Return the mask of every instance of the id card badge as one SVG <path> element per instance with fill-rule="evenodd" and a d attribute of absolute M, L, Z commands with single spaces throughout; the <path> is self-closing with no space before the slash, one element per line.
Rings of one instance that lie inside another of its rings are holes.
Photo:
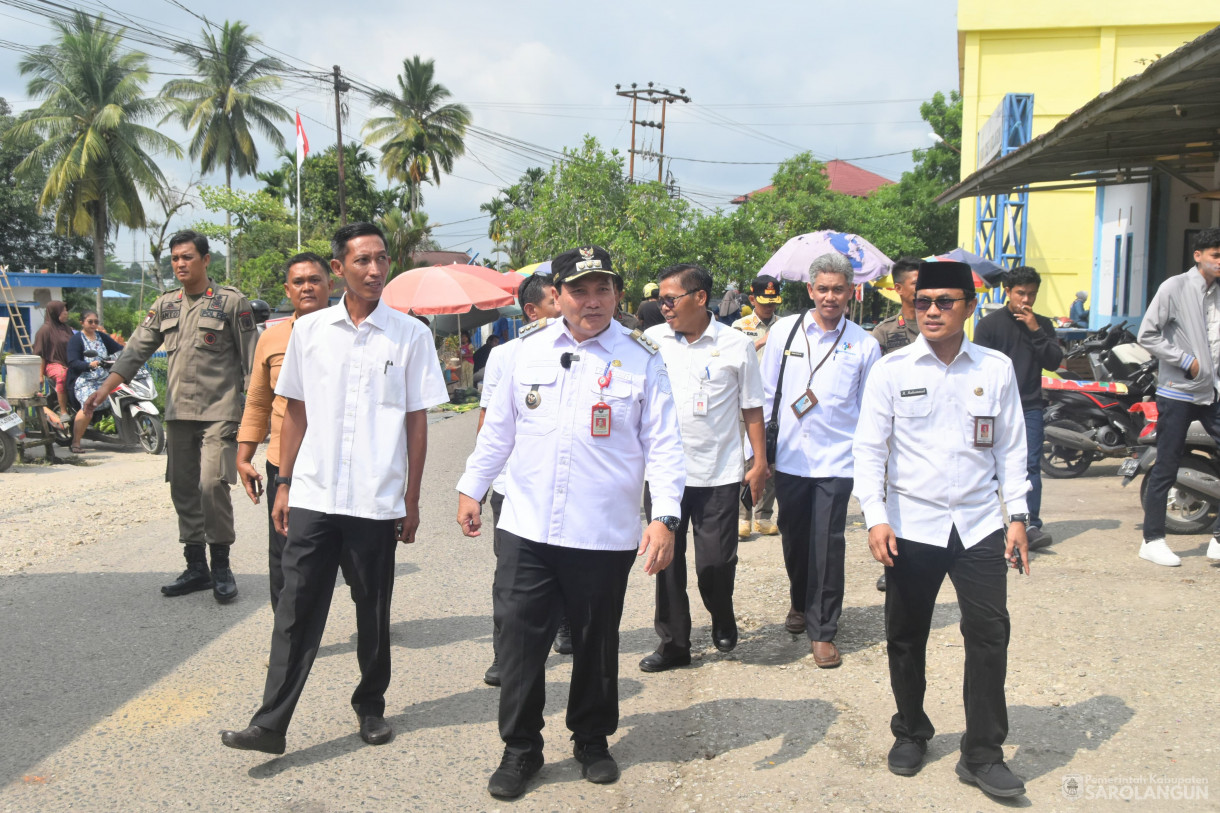
<path fill-rule="evenodd" d="M 994 430 L 995 416 L 976 416 L 974 419 L 974 447 L 992 447 L 994 444 Z"/>
<path fill-rule="evenodd" d="M 708 413 L 708 396 L 706 392 L 699 390 L 693 395 L 693 414 L 696 416 L 706 416 Z"/>
<path fill-rule="evenodd" d="M 790 405 L 797 418 L 801 418 L 811 410 L 819 402 L 816 396 L 808 387 L 803 394 Z"/>
<path fill-rule="evenodd" d="M 600 402 L 592 406 L 591 417 L 591 436 L 596 437 L 609 437 L 611 434 L 611 407 L 604 402 Z"/>

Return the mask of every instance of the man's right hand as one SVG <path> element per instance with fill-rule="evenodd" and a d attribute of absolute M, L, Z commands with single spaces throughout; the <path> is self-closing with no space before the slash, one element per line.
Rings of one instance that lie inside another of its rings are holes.
<path fill-rule="evenodd" d="M 283 484 L 277 487 L 275 500 L 272 513 L 272 517 L 276 531 L 280 536 L 287 537 L 289 510 L 289 484 Z"/>
<path fill-rule="evenodd" d="M 1189 379 L 1194 380 L 1199 374 L 1200 368 L 1200 364 L 1197 358 L 1192 361 L 1189 371 Z"/>
<path fill-rule="evenodd" d="M 895 535 L 890 524 L 882 523 L 870 528 L 868 540 L 869 547 L 876 560 L 890 567 L 894 566 L 893 557 L 898 555 Z"/>
<path fill-rule="evenodd" d="M 259 497 L 263 491 L 262 484 L 262 477 L 250 462 L 239 460 L 237 464 L 238 473 L 249 497 L 256 506 L 260 501 Z"/>
<path fill-rule="evenodd" d="M 481 503 L 468 495 L 459 492 L 459 502 L 457 516 L 457 521 L 464 535 L 468 537 L 475 537 L 480 536 L 481 520 Z"/>

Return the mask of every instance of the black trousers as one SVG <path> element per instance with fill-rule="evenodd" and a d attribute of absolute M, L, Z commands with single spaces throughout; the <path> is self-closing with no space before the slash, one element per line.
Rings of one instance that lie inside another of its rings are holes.
<path fill-rule="evenodd" d="M 357 657 L 362 677 L 350 701 L 358 715 L 384 715 L 384 693 L 389 683 L 391 670 L 389 616 L 394 578 L 395 520 L 374 520 L 294 508 L 290 511 L 288 535 L 281 562 L 284 583 L 277 607 L 263 703 L 251 723 L 278 732 L 285 733 L 318 651 L 325 627 L 337 574 L 341 563 L 356 609 L 357 631 Z"/>
<path fill-rule="evenodd" d="M 657 575 L 654 626 L 661 641 L 657 651 L 665 656 L 689 653 L 692 622 L 687 587 L 686 553 L 688 530 L 693 531 L 697 584 L 703 603 L 715 622 L 728 622 L 734 618 L 733 599 L 738 541 L 736 524 L 741 483 L 712 487 L 686 487 L 681 502 L 681 523 L 675 535 L 673 562 Z"/>
<path fill-rule="evenodd" d="M 493 553 L 498 559 L 499 553 L 499 536 L 496 532 L 505 496 L 492 489 L 489 500 L 493 516 Z M 500 631 L 498 622 L 495 617 L 493 609 L 493 656 L 498 657 Z M 493 576 L 493 607 L 494 609 L 494 578 Z"/>
<path fill-rule="evenodd" d="M 845 564 L 845 526 L 848 506 L 853 484 L 853 478 L 810 478 L 775 472 L 776 496 L 779 511 L 778 528 L 780 532 L 785 563 L 790 582 L 790 606 L 804 611 L 809 641 L 834 641 L 844 598 Z"/>
<path fill-rule="evenodd" d="M 1157 422 L 1157 458 L 1148 476 L 1148 490 L 1144 505 L 1143 539 L 1147 540 L 1164 539 L 1168 492 L 1175 482 L 1189 427 L 1197 419 L 1209 434 L 1220 443 L 1220 401 L 1207 405 L 1197 405 L 1159 396 L 1156 400 L 1159 414 Z M 1213 529 L 1213 535 L 1220 534 L 1220 514 Z"/>
<path fill-rule="evenodd" d="M 278 467 L 268 461 L 266 465 L 266 482 L 264 499 L 267 505 L 269 538 L 268 545 L 268 556 L 270 595 L 270 600 L 273 613 L 277 608 L 280 594 L 283 588 L 284 580 L 281 564 L 283 551 L 287 538 L 276 532 L 272 515 L 275 498 L 278 488 L 275 481 L 279 471 Z"/>
<path fill-rule="evenodd" d="M 499 713 L 500 734 L 508 753 L 542 752 L 545 698 L 545 665 L 562 613 L 566 613 L 572 631 L 573 663 L 566 722 L 574 740 L 583 744 L 602 744 L 618 728 L 618 688 L 619 631 L 629 572 L 636 558 L 636 550 L 599 551 L 568 548 L 532 542 L 500 529 L 494 596 L 494 615 L 500 630 L 501 687 Z"/>
<path fill-rule="evenodd" d="M 891 720 L 891 732 L 897 737 L 931 739 L 935 729 L 924 711 L 926 648 L 935 602 L 945 575 L 949 576 L 957 593 L 965 655 L 963 689 L 966 729 L 961 739 L 961 752 L 967 762 L 992 763 L 1003 760 L 1002 745 L 1009 731 L 1004 687 L 1010 623 L 1006 605 L 1007 566 L 1004 559 L 1005 535 L 1000 529 L 969 549 L 964 549 L 956 528 L 952 529 L 947 549 L 898 538 L 898 555 L 894 567 L 888 568 L 885 613 L 890 680 L 898 711 Z"/>

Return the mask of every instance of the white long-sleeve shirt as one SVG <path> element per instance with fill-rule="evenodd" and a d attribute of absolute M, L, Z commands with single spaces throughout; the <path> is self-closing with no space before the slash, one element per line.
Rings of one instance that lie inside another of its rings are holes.
<path fill-rule="evenodd" d="M 779 429 L 775 470 L 786 474 L 810 478 L 853 477 L 852 440 L 855 432 L 865 380 L 881 354 L 878 342 L 859 326 L 843 317 L 829 332 L 820 329 L 812 313 L 806 313 L 802 327 L 789 346 L 778 413 Z M 799 315 L 782 318 L 771 327 L 760 370 L 764 388 L 764 422 L 770 420 L 786 343 Z M 818 399 L 817 404 L 800 419 L 789 406 L 810 388 Z M 829 356 L 810 381 L 810 373 L 829 352 Z"/>
<path fill-rule="evenodd" d="M 511 369 L 515 360 L 516 352 L 520 346 L 520 339 L 513 339 L 506 343 L 495 347 L 489 353 L 485 368 L 480 400 L 480 407 L 485 410 L 489 407 L 495 392 L 505 375 L 505 371 Z M 492 484 L 492 491 L 504 496 L 508 474 L 507 465 Z"/>
<path fill-rule="evenodd" d="M 867 527 L 888 523 L 899 538 L 946 548 L 952 527 L 956 526 L 964 548 L 970 547 L 1002 527 L 1001 494 L 1010 514 L 1027 512 L 1026 440 L 1023 413 L 1012 364 L 1006 356 L 963 339 L 959 353 L 949 365 L 942 364 L 922 335 L 916 342 L 881 359 L 873 368 L 866 387 L 854 444 L 855 472 L 854 493 L 862 506 Z M 994 446 L 975 446 L 977 418 L 993 418 Z"/>
<path fill-rule="evenodd" d="M 507 461 L 510 469 L 499 527 L 533 542 L 593 550 L 624 550 L 638 547 L 641 531 L 637 511 L 647 468 L 653 516 L 679 516 L 685 475 L 682 441 L 669 379 L 660 354 L 645 347 L 616 321 L 595 338 L 578 343 L 560 318 L 521 338 L 514 364 L 500 382 L 485 415 L 484 425 L 456 490 L 480 500 Z M 591 432 L 593 407 L 603 401 L 612 411 L 609 437 L 594 437 Z M 573 354 L 568 369 L 560 363 L 564 352 Z M 598 380 L 610 375 L 604 388 Z"/>

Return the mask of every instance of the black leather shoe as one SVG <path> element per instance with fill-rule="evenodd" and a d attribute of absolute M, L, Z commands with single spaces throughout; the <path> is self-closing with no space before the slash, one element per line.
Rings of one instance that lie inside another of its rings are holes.
<path fill-rule="evenodd" d="M 532 752 L 524 754 L 510 753 L 506 751 L 498 768 L 491 776 L 488 785 L 488 790 L 491 795 L 498 798 L 516 798 L 524 792 L 530 778 L 537 774 L 544 762 L 542 753 Z"/>
<path fill-rule="evenodd" d="M 655 651 L 642 659 L 639 664 L 639 668 L 645 672 L 654 673 L 661 672 L 678 667 L 690 665 L 691 659 L 689 652 L 678 655 L 665 656 Z"/>
<path fill-rule="evenodd" d="M 556 653 L 563 655 L 568 655 L 573 653 L 570 624 L 565 616 L 561 621 L 553 644 L 553 648 Z"/>
<path fill-rule="evenodd" d="M 620 771 L 606 744 L 584 744 L 576 743 L 574 747 L 574 757 L 582 766 L 581 772 L 583 777 L 590 782 L 598 784 L 608 784 L 617 781 L 620 776 Z"/>
<path fill-rule="evenodd" d="M 966 762 L 962 757 L 955 767 L 955 771 L 960 778 L 967 782 L 975 784 L 987 793 L 995 797 L 1006 798 L 1024 795 L 1026 791 L 1022 780 L 1018 777 L 1002 762 L 977 764 Z"/>
<path fill-rule="evenodd" d="M 896 775 L 905 776 L 912 776 L 918 773 L 922 766 L 927 748 L 926 739 L 898 737 L 890 750 L 887 761 L 889 770 Z"/>
<path fill-rule="evenodd" d="M 490 666 L 485 673 L 483 680 L 487 685 L 499 687 L 501 685 L 500 670 L 500 666 L 497 655 Z"/>
<path fill-rule="evenodd" d="M 1045 532 L 1040 527 L 1027 527 L 1027 536 L 1028 550 L 1033 551 L 1045 548 L 1053 544 L 1053 536 Z"/>
<path fill-rule="evenodd" d="M 211 579 L 215 600 L 221 603 L 227 603 L 233 600 L 237 595 L 238 591 L 234 575 L 228 566 L 214 567 L 211 573 Z"/>
<path fill-rule="evenodd" d="M 240 750 L 250 750 L 279 755 L 285 753 L 285 735 L 256 725 L 252 725 L 241 731 L 225 730 L 221 732 L 222 743 L 227 747 Z"/>
<path fill-rule="evenodd" d="M 737 644 L 738 640 L 738 631 L 735 619 L 731 618 L 723 623 L 719 623 L 713 620 L 712 629 L 712 634 L 713 642 L 717 650 L 728 653 L 733 650 Z"/>
<path fill-rule="evenodd" d="M 359 717 L 360 723 L 360 738 L 369 745 L 381 745 L 389 742 L 393 737 L 393 730 L 382 716 L 367 715 Z"/>
<path fill-rule="evenodd" d="M 876 583 L 876 588 L 878 591 L 885 592 L 887 589 L 887 578 L 886 573 L 884 570 L 879 577 Z"/>
<path fill-rule="evenodd" d="M 213 586 L 212 579 L 207 569 L 206 564 L 201 566 L 191 563 L 174 582 L 161 587 L 161 591 L 165 596 L 174 597 L 208 589 Z"/>

